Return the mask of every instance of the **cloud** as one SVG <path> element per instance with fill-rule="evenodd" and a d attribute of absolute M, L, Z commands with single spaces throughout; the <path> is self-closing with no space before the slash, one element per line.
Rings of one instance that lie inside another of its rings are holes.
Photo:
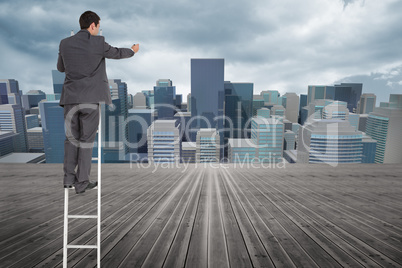
<path fill-rule="evenodd" d="M 0 3 L 0 48 L 2 60 L 0 67 L 1 78 L 14 78 L 20 82 L 20 88 L 25 92 L 31 89 L 41 89 L 48 93 L 52 91 L 50 70 L 55 69 L 59 41 L 69 35 L 71 30 L 79 30 L 78 17 L 86 10 L 94 10 L 101 18 L 101 27 L 107 41 L 113 46 L 129 47 L 134 43 L 140 43 L 140 52 L 132 59 L 119 61 L 107 60 L 108 78 L 119 78 L 127 82 L 130 93 L 152 88 L 158 78 L 170 78 L 177 87 L 177 92 L 185 94 L 190 93 L 190 58 L 225 58 L 225 80 L 253 82 L 255 93 L 269 89 L 277 89 L 283 94 L 288 91 L 305 94 L 308 84 L 330 84 L 345 77 L 369 76 L 373 74 L 390 75 L 385 71 L 402 64 L 402 29 L 399 25 L 402 8 L 401 1 L 390 0 L 378 1 L 346 0 L 342 1 L 324 0 L 278 0 L 209 0 L 201 1 L 179 0 L 164 1 L 150 0 L 125 1 L 88 0 L 84 2 L 75 0 L 69 1 L 52 0 L 32 1 L 15 0 Z M 364 80 L 376 84 L 376 80 Z"/>

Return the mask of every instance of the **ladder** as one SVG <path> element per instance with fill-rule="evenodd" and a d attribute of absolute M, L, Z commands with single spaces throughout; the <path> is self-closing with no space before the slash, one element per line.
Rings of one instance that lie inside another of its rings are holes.
<path fill-rule="evenodd" d="M 98 138 L 98 159 L 97 157 L 98 165 L 98 173 L 97 196 L 97 215 L 68 215 L 69 207 L 69 189 L 65 187 L 64 206 L 64 222 L 63 245 L 63 268 L 67 268 L 68 249 L 76 248 L 97 249 L 97 267 L 100 268 L 101 258 L 101 143 L 102 139 L 101 138 L 101 104 L 99 104 L 99 115 Z M 76 245 L 68 244 L 68 219 L 97 219 L 97 245 Z"/>

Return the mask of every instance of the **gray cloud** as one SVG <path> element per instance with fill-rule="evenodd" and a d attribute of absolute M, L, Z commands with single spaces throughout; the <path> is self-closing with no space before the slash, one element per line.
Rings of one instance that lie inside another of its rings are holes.
<path fill-rule="evenodd" d="M 103 0 L 73 1 L 29 1 L 17 0 L 0 3 L 0 47 L 2 62 L 0 66 L 0 77 L 18 79 L 22 90 L 40 89 L 50 93 L 52 89 L 50 74 L 56 63 L 59 41 L 69 35 L 70 30 L 79 31 L 78 17 L 86 10 L 93 10 L 100 15 L 103 33 L 110 44 L 117 46 L 128 46 L 137 41 L 141 46 L 140 54 L 129 60 L 107 62 L 109 78 L 120 78 L 128 83 L 130 93 L 145 89 L 151 89 L 158 78 L 171 78 L 176 85 L 179 93 L 187 94 L 190 90 L 190 57 L 214 57 L 225 58 L 226 67 L 225 80 L 255 82 L 255 92 L 270 89 L 278 89 L 283 93 L 290 91 L 305 94 L 308 84 L 330 84 L 350 77 L 362 79 L 377 86 L 374 74 L 384 74 L 396 66 L 402 66 L 402 51 L 400 47 L 402 36 L 402 29 L 399 25 L 402 6 L 400 1 L 389 0 L 381 1 L 345 0 L 341 1 L 297 0 L 270 1 L 262 0 L 212 0 L 198 1 L 182 0 L 160 1 L 139 0 L 109 1 Z M 400 89 L 402 85 L 394 83 L 381 85 Z M 365 80 L 365 75 L 374 78 Z"/>

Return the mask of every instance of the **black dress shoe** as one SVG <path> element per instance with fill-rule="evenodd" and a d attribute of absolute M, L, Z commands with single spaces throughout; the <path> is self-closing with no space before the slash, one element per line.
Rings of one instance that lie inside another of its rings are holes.
<path fill-rule="evenodd" d="M 64 188 L 72 188 L 74 186 L 72 185 L 64 184 Z"/>
<path fill-rule="evenodd" d="M 97 181 L 90 181 L 84 190 L 83 190 L 79 192 L 76 193 L 79 194 L 83 193 L 87 190 L 95 188 L 97 185 Z"/>

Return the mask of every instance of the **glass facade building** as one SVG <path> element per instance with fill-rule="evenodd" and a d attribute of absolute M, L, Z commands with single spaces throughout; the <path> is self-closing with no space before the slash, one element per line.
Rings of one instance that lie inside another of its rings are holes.
<path fill-rule="evenodd" d="M 181 144 L 179 132 L 180 124 L 175 120 L 155 120 L 152 124 L 147 131 L 148 153 L 148 161 L 153 162 L 180 163 Z"/>
<path fill-rule="evenodd" d="M 223 130 L 224 99 L 225 95 L 224 88 L 224 59 L 191 59 L 191 111 L 192 117 L 196 117 L 195 122 L 195 127 L 199 129 L 202 128 L 215 128 L 219 130 Z"/>
<path fill-rule="evenodd" d="M 260 162 L 281 162 L 283 155 L 284 129 L 284 125 L 281 120 L 273 119 L 272 118 L 268 119 L 259 117 L 252 118 L 251 140 L 257 147 L 256 151 L 257 153 L 257 157 Z"/>
<path fill-rule="evenodd" d="M 64 144 L 65 138 L 64 117 L 64 113 L 63 108 L 59 105 L 59 101 L 55 101 L 51 102 L 43 102 L 39 103 L 39 107 L 41 116 L 42 123 L 42 127 L 44 143 L 44 149 L 46 157 L 46 163 L 63 163 L 64 159 Z"/>
<path fill-rule="evenodd" d="M 349 122 L 344 120 L 325 119 L 321 120 L 314 120 L 299 129 L 297 155 L 297 163 L 325 163 L 329 164 L 348 163 L 361 163 L 362 159 L 362 133 L 351 126 Z"/>
<path fill-rule="evenodd" d="M 227 139 L 232 138 L 250 138 L 250 131 L 251 125 L 247 125 L 247 123 L 252 116 L 253 94 L 253 83 L 232 83 L 227 81 L 224 85 L 225 85 L 225 116 L 230 120 L 232 124 L 230 124 L 225 119 L 225 144 L 227 144 Z M 231 127 L 232 133 L 229 132 Z M 248 131 L 243 131 L 248 128 Z"/>
<path fill-rule="evenodd" d="M 60 72 L 57 70 L 52 70 L 53 89 L 55 95 L 56 94 L 61 94 L 65 78 L 65 73 Z"/>
<path fill-rule="evenodd" d="M 27 139 L 26 125 L 25 120 L 25 113 L 21 105 L 5 104 L 0 105 L 0 131 L 4 131 L 13 132 L 19 135 L 15 137 L 15 152 L 27 152 L 28 148 Z"/>
<path fill-rule="evenodd" d="M 196 163 L 219 162 L 220 160 L 220 135 L 216 129 L 201 129 L 197 132 L 196 145 Z"/>

